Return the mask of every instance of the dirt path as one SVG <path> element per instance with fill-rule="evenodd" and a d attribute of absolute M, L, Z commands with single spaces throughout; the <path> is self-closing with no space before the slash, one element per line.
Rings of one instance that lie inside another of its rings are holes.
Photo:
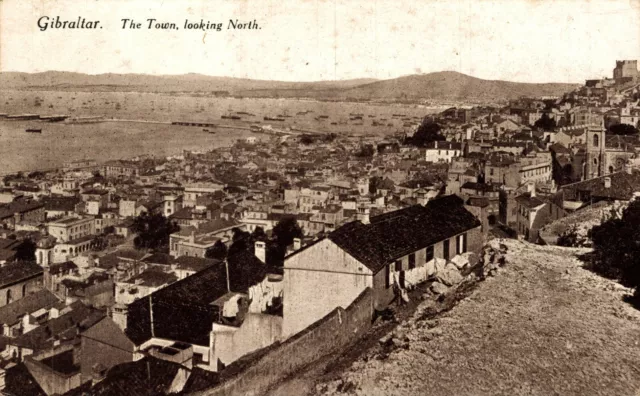
<path fill-rule="evenodd" d="M 582 268 L 582 263 L 575 258 L 577 249 L 538 246 L 512 240 L 493 241 L 507 245 L 506 265 L 500 269 L 497 275 L 479 284 L 474 293 L 450 311 L 433 320 L 414 316 L 400 325 L 398 330 L 406 332 L 407 345 L 394 351 L 387 357 L 380 357 L 380 346 L 374 346 L 343 372 L 338 380 L 326 381 L 316 387 L 323 394 L 392 395 L 603 395 L 640 395 L 640 313 L 621 300 L 629 291 Z"/>

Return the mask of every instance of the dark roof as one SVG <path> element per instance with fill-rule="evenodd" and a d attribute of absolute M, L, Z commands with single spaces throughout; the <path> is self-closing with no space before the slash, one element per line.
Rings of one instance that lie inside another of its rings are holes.
<path fill-rule="evenodd" d="M 75 210 L 75 205 L 81 201 L 75 197 L 46 197 L 42 200 L 45 206 L 45 210 L 50 211 L 61 211 L 70 212 Z"/>
<path fill-rule="evenodd" d="M 484 208 L 490 205 L 489 199 L 485 197 L 472 197 L 467 200 L 467 205 L 471 206 Z"/>
<path fill-rule="evenodd" d="M 0 205 L 0 219 L 2 219 L 14 216 L 15 213 L 23 213 L 35 210 L 44 207 L 43 203 L 33 201 L 23 200 L 18 200 L 4 205 Z"/>
<path fill-rule="evenodd" d="M 128 283 L 134 283 L 139 282 L 141 286 L 156 287 L 172 283 L 179 279 L 174 274 L 154 269 L 148 269 L 126 281 Z"/>
<path fill-rule="evenodd" d="M 221 261 L 220 260 L 214 259 L 210 259 L 198 257 L 190 256 L 181 256 L 177 258 L 176 257 L 175 262 L 179 268 L 198 272 L 204 269 L 217 264 Z"/>
<path fill-rule="evenodd" d="M 19 364 L 8 369 L 5 374 L 5 387 L 2 392 L 11 395 L 47 396 L 47 395 L 34 378 L 23 363 L 19 363 Z"/>
<path fill-rule="evenodd" d="M 128 306 L 128 326 L 125 333 L 137 346 L 152 337 L 149 304 L 149 299 L 152 301 L 153 319 L 153 334 L 157 337 L 200 345 L 208 345 L 212 323 L 220 318 L 218 308 L 211 303 L 228 293 L 227 284 L 227 268 L 222 261 L 204 269 L 191 276 L 167 286 L 153 293 L 149 297 L 138 300 Z M 227 258 L 228 266 L 230 292 L 246 293 L 249 287 L 262 281 L 267 274 L 276 271 L 257 259 L 253 253 L 247 250 L 243 250 Z"/>
<path fill-rule="evenodd" d="M 179 219 L 192 219 L 193 208 L 189 207 L 183 207 L 183 208 L 177 211 L 169 217 Z"/>
<path fill-rule="evenodd" d="M 624 171 L 610 174 L 600 177 L 586 180 L 568 185 L 562 186 L 562 190 L 564 194 L 564 200 L 579 200 L 579 191 L 589 191 L 591 198 L 596 199 L 623 200 L 630 200 L 635 192 L 640 190 L 640 171 L 634 169 L 632 173 L 628 173 Z M 605 187 L 605 178 L 611 178 L 611 187 Z"/>
<path fill-rule="evenodd" d="M 220 373 L 216 372 L 213 372 L 196 367 L 194 367 L 183 389 L 183 393 L 188 394 L 205 390 L 213 387 L 221 382 Z"/>
<path fill-rule="evenodd" d="M 33 330 L 9 341 L 9 345 L 16 345 L 28 348 L 36 351 L 48 348 L 53 346 L 55 337 L 61 340 L 68 339 L 74 339 L 78 334 L 78 330 L 85 329 L 90 327 L 105 317 L 105 312 L 86 306 L 81 303 L 75 303 L 72 307 L 73 309 L 69 312 L 56 318 L 49 320 Z"/>
<path fill-rule="evenodd" d="M 4 249 L 11 250 L 15 249 L 18 245 L 22 244 L 20 243 L 22 242 L 14 239 L 10 239 L 0 238 L 0 249 Z"/>
<path fill-rule="evenodd" d="M 164 253 L 154 253 L 142 259 L 142 263 L 143 262 L 151 264 L 168 265 L 174 264 L 175 260 L 171 255 Z"/>
<path fill-rule="evenodd" d="M 43 308 L 47 308 L 59 302 L 58 298 L 49 291 L 45 289 L 46 290 L 40 290 L 27 296 L 29 298 L 22 298 L 4 306 L 0 307 L 0 324 L 6 324 L 10 325 L 15 323 L 23 316 L 39 310 Z"/>
<path fill-rule="evenodd" d="M 517 199 L 515 200 L 522 205 L 523 205 L 529 208 L 534 208 L 542 205 L 546 203 L 534 195 L 532 198 L 531 193 L 525 193 L 515 198 Z"/>
<path fill-rule="evenodd" d="M 489 192 L 497 192 L 498 190 L 498 186 L 493 184 L 489 184 L 472 182 L 465 182 L 461 187 L 461 189 L 468 189 L 476 191 Z"/>
<path fill-rule="evenodd" d="M 19 261 L 7 264 L 4 266 L 0 267 L 0 288 L 23 280 L 32 278 L 43 274 L 43 268 L 32 262 L 25 262 Z"/>
<path fill-rule="evenodd" d="M 328 238 L 370 269 L 376 273 L 386 265 L 406 255 L 474 228 L 480 226 L 480 222 L 469 211 L 464 208 L 462 198 L 451 195 L 430 201 L 426 206 L 416 205 L 403 209 L 372 217 L 369 224 L 365 225 L 359 221 L 349 223 L 329 234 Z"/>
<path fill-rule="evenodd" d="M 61 273 L 70 271 L 74 270 L 78 268 L 76 264 L 71 261 L 66 261 L 66 262 L 50 265 L 49 270 L 50 274 L 55 275 Z"/>
<path fill-rule="evenodd" d="M 125 363 L 112 367 L 107 373 L 106 377 L 101 381 L 89 389 L 71 391 L 65 395 L 70 396 L 78 396 L 88 394 L 95 396 L 120 396 L 124 395 L 137 396 L 153 396 L 169 394 L 170 387 L 175 378 L 182 366 L 179 364 L 150 357 L 146 357 L 138 361 Z"/>

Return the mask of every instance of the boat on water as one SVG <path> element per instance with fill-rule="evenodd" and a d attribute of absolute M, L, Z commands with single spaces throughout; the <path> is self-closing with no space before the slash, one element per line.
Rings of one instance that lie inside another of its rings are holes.
<path fill-rule="evenodd" d="M 42 129 L 38 128 L 27 128 L 25 131 L 29 133 L 42 133 Z"/>

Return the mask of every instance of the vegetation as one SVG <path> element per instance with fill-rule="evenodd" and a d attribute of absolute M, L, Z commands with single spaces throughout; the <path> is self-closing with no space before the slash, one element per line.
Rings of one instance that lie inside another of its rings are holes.
<path fill-rule="evenodd" d="M 407 137 L 403 143 L 413 145 L 419 147 L 425 147 L 431 143 L 435 141 L 442 141 L 446 140 L 445 136 L 441 132 L 441 127 L 438 123 L 432 122 L 427 122 L 420 125 L 418 129 L 412 137 Z"/>
<path fill-rule="evenodd" d="M 558 246 L 569 247 L 579 247 L 578 240 L 577 228 L 574 226 L 564 232 L 558 237 L 557 244 Z"/>
<path fill-rule="evenodd" d="M 534 123 L 534 127 L 539 130 L 547 131 L 551 131 L 555 129 L 557 125 L 555 120 L 549 117 L 548 113 L 543 113 L 540 119 L 539 119 Z"/>
<path fill-rule="evenodd" d="M 144 211 L 141 215 L 135 218 L 132 227 L 133 230 L 137 235 L 134 240 L 134 244 L 137 249 L 152 249 L 164 251 L 168 249 L 170 234 L 180 231 L 180 227 L 175 223 L 161 214 L 150 214 Z"/>
<path fill-rule="evenodd" d="M 208 258 L 220 260 L 224 260 L 227 256 L 227 254 L 228 250 L 226 245 L 220 240 L 218 240 L 214 245 L 214 246 L 209 249 L 205 252 L 205 257 Z"/>
<path fill-rule="evenodd" d="M 609 132 L 615 135 L 633 135 L 638 134 L 638 129 L 635 127 L 631 125 L 627 124 L 616 124 L 609 127 Z"/>
<path fill-rule="evenodd" d="M 20 261 L 36 261 L 35 253 L 37 246 L 31 239 L 26 239 L 16 248 L 16 259 Z"/>
<path fill-rule="evenodd" d="M 638 294 L 640 283 L 640 246 L 640 210 L 640 200 L 634 200 L 623 212 L 620 218 L 612 218 L 590 229 L 589 236 L 593 242 L 594 251 L 593 256 L 593 269 L 604 276 L 618 280 L 626 286 L 636 288 L 636 298 Z"/>

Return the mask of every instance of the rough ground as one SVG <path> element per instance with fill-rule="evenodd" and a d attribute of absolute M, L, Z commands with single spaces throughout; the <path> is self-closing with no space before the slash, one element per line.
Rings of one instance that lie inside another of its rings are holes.
<path fill-rule="evenodd" d="M 621 300 L 629 290 L 584 269 L 575 255 L 586 250 L 533 245 L 513 240 L 493 240 L 492 245 L 497 248 L 501 242 L 507 247 L 506 262 L 495 275 L 480 283 L 473 293 L 451 310 L 434 319 L 420 319 L 429 302 L 425 302 L 412 318 L 405 320 L 395 331 L 395 339 L 405 339 L 390 354 L 382 352 L 383 346 L 373 346 L 335 379 L 316 385 L 316 394 L 367 395 L 577 395 L 640 395 L 640 312 Z"/>
<path fill-rule="evenodd" d="M 540 234 L 547 243 L 555 244 L 558 237 L 575 226 L 578 241 L 590 242 L 587 237 L 588 232 L 595 226 L 601 224 L 602 220 L 611 217 L 613 210 L 620 216 L 625 205 L 620 204 L 611 204 L 607 205 L 583 209 L 555 221 L 547 225 L 541 229 Z"/>

